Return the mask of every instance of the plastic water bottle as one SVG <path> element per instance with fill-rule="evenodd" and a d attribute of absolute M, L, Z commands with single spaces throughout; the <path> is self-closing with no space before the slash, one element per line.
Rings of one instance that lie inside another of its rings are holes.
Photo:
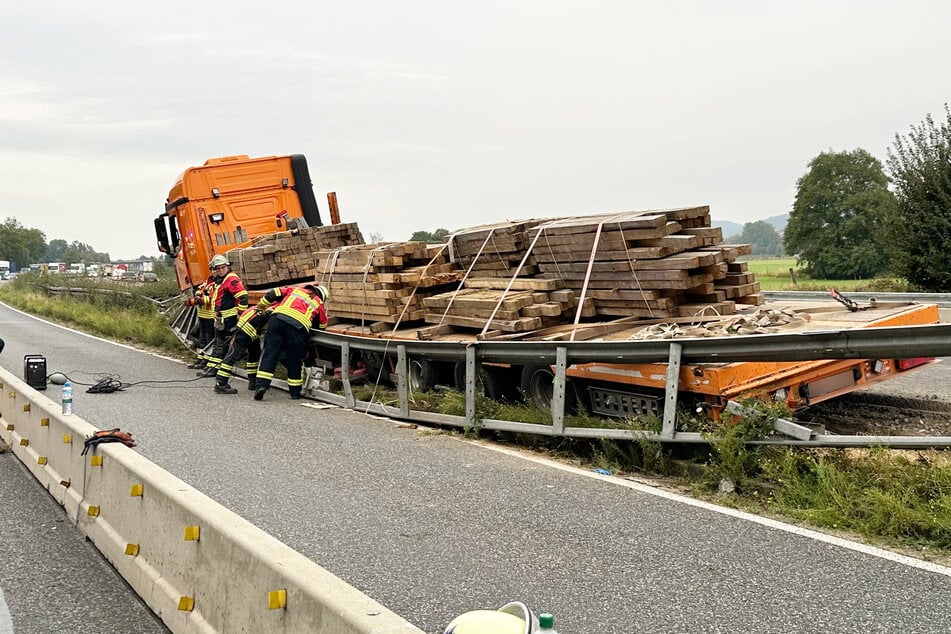
<path fill-rule="evenodd" d="M 538 634 L 558 634 L 554 628 L 554 616 L 549 613 L 544 613 L 539 615 L 538 619 L 540 628 L 537 630 Z"/>
<path fill-rule="evenodd" d="M 72 408 L 73 406 L 72 389 L 71 383 L 67 379 L 62 388 L 61 398 L 62 400 L 62 415 L 70 415 L 73 413 Z"/>

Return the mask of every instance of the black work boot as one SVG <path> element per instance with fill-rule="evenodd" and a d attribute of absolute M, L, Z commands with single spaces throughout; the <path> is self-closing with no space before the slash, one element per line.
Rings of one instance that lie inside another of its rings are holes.
<path fill-rule="evenodd" d="M 197 372 L 196 371 L 196 376 L 203 378 L 211 377 L 217 375 L 217 368 L 213 366 L 209 366 Z"/>
<path fill-rule="evenodd" d="M 194 370 L 203 369 L 207 365 L 207 361 L 203 359 L 199 359 L 185 366 L 189 369 L 196 369 Z"/>
<path fill-rule="evenodd" d="M 251 391 L 257 390 L 256 389 L 257 385 L 256 384 L 256 380 L 253 376 L 248 379 L 248 384 L 247 389 Z"/>
<path fill-rule="evenodd" d="M 302 391 L 301 387 L 290 387 L 289 390 L 290 398 L 293 400 L 297 400 L 301 399 L 301 391 Z"/>
<path fill-rule="evenodd" d="M 265 394 L 268 388 L 266 387 L 260 387 L 256 389 L 254 396 L 254 400 L 259 401 L 263 400 Z"/>
<path fill-rule="evenodd" d="M 227 383 L 216 383 L 214 390 L 215 394 L 235 394 L 239 391 Z"/>

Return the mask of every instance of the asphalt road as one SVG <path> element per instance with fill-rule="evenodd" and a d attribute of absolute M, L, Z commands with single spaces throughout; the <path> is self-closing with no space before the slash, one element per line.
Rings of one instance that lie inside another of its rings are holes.
<path fill-rule="evenodd" d="M 386 421 L 339 409 L 312 409 L 273 391 L 264 402 L 254 402 L 246 390 L 232 397 L 212 394 L 212 379 L 196 380 L 182 364 L 45 325 L 0 305 L 0 334 L 7 342 L 0 364 L 19 374 L 24 353 L 45 354 L 50 372 L 63 371 L 78 383 L 93 383 L 98 373 L 110 373 L 129 383 L 149 380 L 182 382 L 139 384 L 110 395 L 90 395 L 76 388 L 75 413 L 102 428 L 117 427 L 134 432 L 141 453 L 424 629 L 436 633 L 457 613 L 518 599 L 541 611 L 554 611 L 562 633 L 769 631 L 798 632 L 945 632 L 951 630 L 951 571 L 937 566 L 913 566 L 900 557 L 890 559 L 871 549 L 865 551 L 633 487 L 626 481 L 557 467 L 470 443 L 456 435 L 403 428 Z"/>

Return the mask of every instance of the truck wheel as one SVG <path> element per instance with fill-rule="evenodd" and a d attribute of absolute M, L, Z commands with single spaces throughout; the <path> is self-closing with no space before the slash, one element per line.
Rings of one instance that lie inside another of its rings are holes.
<path fill-rule="evenodd" d="M 520 385 L 522 393 L 527 401 L 539 408 L 547 410 L 551 408 L 554 390 L 554 384 L 555 374 L 549 365 L 530 365 L 522 367 Z M 566 412 L 575 410 L 577 400 L 573 385 L 569 383 L 566 387 L 565 394 L 565 408 Z"/>
<path fill-rule="evenodd" d="M 436 372 L 432 362 L 426 359 L 417 357 L 409 357 L 408 364 L 409 388 L 413 391 L 426 391 L 432 389 L 436 383 L 435 378 Z"/>
<path fill-rule="evenodd" d="M 510 380 L 505 369 L 481 366 L 477 369 L 476 380 L 476 392 L 490 399 L 498 401 L 511 400 L 514 393 L 514 386 Z M 465 363 L 459 362 L 454 364 L 455 385 L 457 390 L 465 393 Z"/>

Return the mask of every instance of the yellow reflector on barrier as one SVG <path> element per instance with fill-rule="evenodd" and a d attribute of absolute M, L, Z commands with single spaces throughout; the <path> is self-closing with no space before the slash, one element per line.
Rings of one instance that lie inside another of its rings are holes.
<path fill-rule="evenodd" d="M 63 443 L 66 444 L 71 444 L 72 442 L 72 438 L 71 434 L 67 434 L 63 436 Z"/>
<path fill-rule="evenodd" d="M 272 591 L 268 593 L 268 605 L 270 610 L 279 609 L 286 609 L 286 589 L 281 589 L 276 591 Z"/>
<path fill-rule="evenodd" d="M 179 598 L 178 610 L 183 611 L 193 611 L 194 607 L 194 597 L 183 596 Z"/>
<path fill-rule="evenodd" d="M 28 403 L 23 405 L 23 411 L 26 412 L 30 412 L 31 410 L 31 405 Z"/>
<path fill-rule="evenodd" d="M 98 455 L 94 455 L 90 457 L 90 465 L 94 467 L 102 466 L 103 462 L 103 457 Z"/>
<path fill-rule="evenodd" d="M 20 445 L 23 446 L 29 446 L 29 440 L 25 438 L 21 438 L 19 442 Z"/>
<path fill-rule="evenodd" d="M 144 488 L 142 484 L 132 484 L 131 487 L 130 496 L 135 497 L 141 497 L 143 494 L 143 490 Z"/>
<path fill-rule="evenodd" d="M 87 515 L 95 517 L 98 517 L 100 513 L 100 507 L 98 506 L 94 506 L 90 505 L 87 511 Z"/>
<path fill-rule="evenodd" d="M 60 481 L 60 485 L 67 488 L 71 485 L 71 481 L 67 479 L 66 480 L 62 480 Z"/>
<path fill-rule="evenodd" d="M 129 556 L 137 556 L 139 552 L 139 545 L 130 543 L 126 545 L 125 554 Z"/>
<path fill-rule="evenodd" d="M 39 456 L 37 459 L 37 463 L 40 465 L 46 465 L 47 463 L 47 457 L 43 456 Z"/>
<path fill-rule="evenodd" d="M 49 425 L 49 418 L 41 418 L 40 422 L 40 426 L 43 427 L 48 427 Z"/>
<path fill-rule="evenodd" d="M 9 431 L 13 431 L 15 428 L 14 424 L 10 423 L 6 425 L 6 430 Z"/>
<path fill-rule="evenodd" d="M 184 532 L 184 537 L 185 541 L 198 541 L 200 538 L 200 526 L 186 526 Z"/>

